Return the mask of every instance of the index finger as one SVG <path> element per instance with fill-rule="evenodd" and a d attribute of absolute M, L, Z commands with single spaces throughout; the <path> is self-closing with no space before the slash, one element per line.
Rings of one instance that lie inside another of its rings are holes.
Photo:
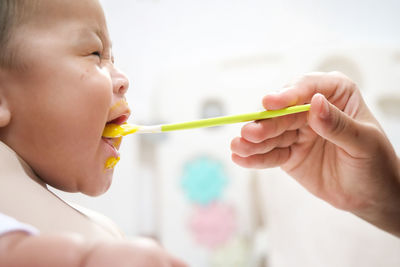
<path fill-rule="evenodd" d="M 303 76 L 291 85 L 287 87 L 287 89 L 281 92 L 277 93 L 268 94 L 264 97 L 262 102 L 264 107 L 268 110 L 280 109 L 289 106 L 309 103 L 314 94 L 319 93 L 323 94 L 329 101 L 332 98 L 339 98 L 345 94 L 353 92 L 356 88 L 355 84 L 346 76 L 338 72 L 323 73 L 319 72 L 315 72 Z"/>
<path fill-rule="evenodd" d="M 257 121 L 246 124 L 242 127 L 241 136 L 248 141 L 255 143 L 260 143 L 267 139 L 272 138 L 278 136 L 287 131 L 296 130 L 302 127 L 306 124 L 307 117 L 307 113 L 299 113 L 297 114 L 293 114 L 281 117 Z"/>

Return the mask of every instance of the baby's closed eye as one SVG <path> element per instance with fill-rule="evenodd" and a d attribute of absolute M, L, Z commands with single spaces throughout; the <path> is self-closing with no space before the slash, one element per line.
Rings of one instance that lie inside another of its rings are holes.
<path fill-rule="evenodd" d="M 100 58 L 102 57 L 102 53 L 99 51 L 95 51 L 91 53 L 91 55 L 96 56 Z"/>

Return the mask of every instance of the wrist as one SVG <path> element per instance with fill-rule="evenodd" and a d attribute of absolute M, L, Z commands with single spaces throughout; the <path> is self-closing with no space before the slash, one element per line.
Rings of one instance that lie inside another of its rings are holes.
<path fill-rule="evenodd" d="M 400 238 L 400 169 L 400 165 L 398 164 L 392 173 L 393 174 L 381 178 L 386 185 L 384 191 L 382 187 L 380 187 L 379 194 L 365 202 L 369 203 L 359 209 L 352 211 L 352 213 L 359 217 L 383 230 L 392 234 Z M 400 159 L 396 158 L 398 163 L 400 163 Z"/>

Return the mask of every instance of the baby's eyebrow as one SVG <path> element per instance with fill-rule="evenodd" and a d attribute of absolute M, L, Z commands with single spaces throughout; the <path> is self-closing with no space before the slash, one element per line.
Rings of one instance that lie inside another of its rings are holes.
<path fill-rule="evenodd" d="M 84 40 L 90 38 L 98 38 L 101 42 L 105 50 L 106 49 L 111 49 L 112 45 L 112 43 L 108 36 L 108 34 L 101 29 L 96 27 L 97 28 L 82 28 L 77 30 L 77 41 L 80 40 Z"/>

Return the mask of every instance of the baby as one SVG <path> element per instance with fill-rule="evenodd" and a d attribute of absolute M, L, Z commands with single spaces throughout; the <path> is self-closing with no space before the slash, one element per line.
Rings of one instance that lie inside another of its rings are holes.
<path fill-rule="evenodd" d="M 129 85 L 126 76 L 115 67 L 110 40 L 103 11 L 97 0 L 1 0 L 0 5 L 0 150 L 1 157 L 0 182 L 0 223 L 14 226 L 4 230 L 0 238 L 0 266 L 185 266 L 181 262 L 173 258 L 151 240 L 127 241 L 112 224 L 101 216 L 72 207 L 55 196 L 45 188 L 47 184 L 67 192 L 80 192 L 93 196 L 103 194 L 112 182 L 113 168 L 119 159 L 118 147 L 122 139 L 111 139 L 101 138 L 106 123 L 122 124 L 128 119 L 130 112 L 124 97 Z M 20 227 L 13 218 L 28 224 L 39 230 L 38 234 Z"/>

